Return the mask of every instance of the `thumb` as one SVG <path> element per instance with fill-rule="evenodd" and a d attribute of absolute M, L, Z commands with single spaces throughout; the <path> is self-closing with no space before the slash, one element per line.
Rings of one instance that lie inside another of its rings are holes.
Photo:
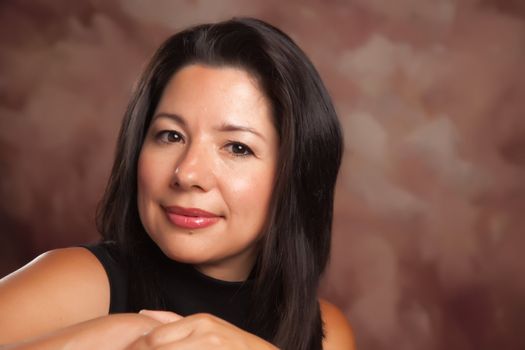
<path fill-rule="evenodd" d="M 173 312 L 166 311 L 150 310 L 144 310 L 146 309 L 139 311 L 139 314 L 149 317 L 162 323 L 168 323 L 177 321 L 182 319 L 183 317 Z"/>

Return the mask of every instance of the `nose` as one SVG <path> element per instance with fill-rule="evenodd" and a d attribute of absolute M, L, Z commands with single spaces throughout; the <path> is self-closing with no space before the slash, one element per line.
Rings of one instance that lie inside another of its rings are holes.
<path fill-rule="evenodd" d="M 176 189 L 191 190 L 197 190 L 205 192 L 209 191 L 213 186 L 213 178 L 212 159 L 211 148 L 199 143 L 192 143 L 187 146 L 185 151 L 177 161 L 171 186 Z"/>

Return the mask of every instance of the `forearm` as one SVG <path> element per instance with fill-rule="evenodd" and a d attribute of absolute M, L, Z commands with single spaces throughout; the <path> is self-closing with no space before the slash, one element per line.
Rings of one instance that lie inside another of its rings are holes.
<path fill-rule="evenodd" d="M 73 349 L 77 350 L 106 349 L 110 349 L 114 350 L 123 349 L 138 337 L 159 324 L 159 322 L 148 317 L 136 314 L 117 314 L 91 320 L 65 328 L 37 338 L 19 343 L 0 346 L 0 350 L 40 350 Z"/>

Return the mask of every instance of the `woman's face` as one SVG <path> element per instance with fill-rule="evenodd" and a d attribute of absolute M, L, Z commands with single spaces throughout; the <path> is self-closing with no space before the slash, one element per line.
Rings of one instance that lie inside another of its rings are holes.
<path fill-rule="evenodd" d="M 144 227 L 150 236 L 169 258 L 194 265 L 204 273 L 212 277 L 225 280 L 241 280 L 247 277 L 253 265 L 256 255 L 256 244 L 267 218 L 277 163 L 278 136 L 272 121 L 270 103 L 260 89 L 256 80 L 244 70 L 230 67 L 215 68 L 202 65 L 189 65 L 174 75 L 166 87 L 155 112 L 141 151 L 138 166 L 138 210 Z"/>

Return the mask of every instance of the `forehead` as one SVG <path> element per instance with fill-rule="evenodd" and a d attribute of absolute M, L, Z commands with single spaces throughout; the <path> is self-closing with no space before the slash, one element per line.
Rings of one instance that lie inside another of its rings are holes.
<path fill-rule="evenodd" d="M 180 113 L 186 117 L 199 116 L 203 114 L 219 119 L 258 119 L 262 117 L 272 120 L 270 103 L 260 87 L 257 79 L 244 69 L 228 66 L 214 67 L 198 64 L 194 64 L 185 67 L 178 71 L 170 80 L 166 86 L 156 109 L 156 113 Z"/>

